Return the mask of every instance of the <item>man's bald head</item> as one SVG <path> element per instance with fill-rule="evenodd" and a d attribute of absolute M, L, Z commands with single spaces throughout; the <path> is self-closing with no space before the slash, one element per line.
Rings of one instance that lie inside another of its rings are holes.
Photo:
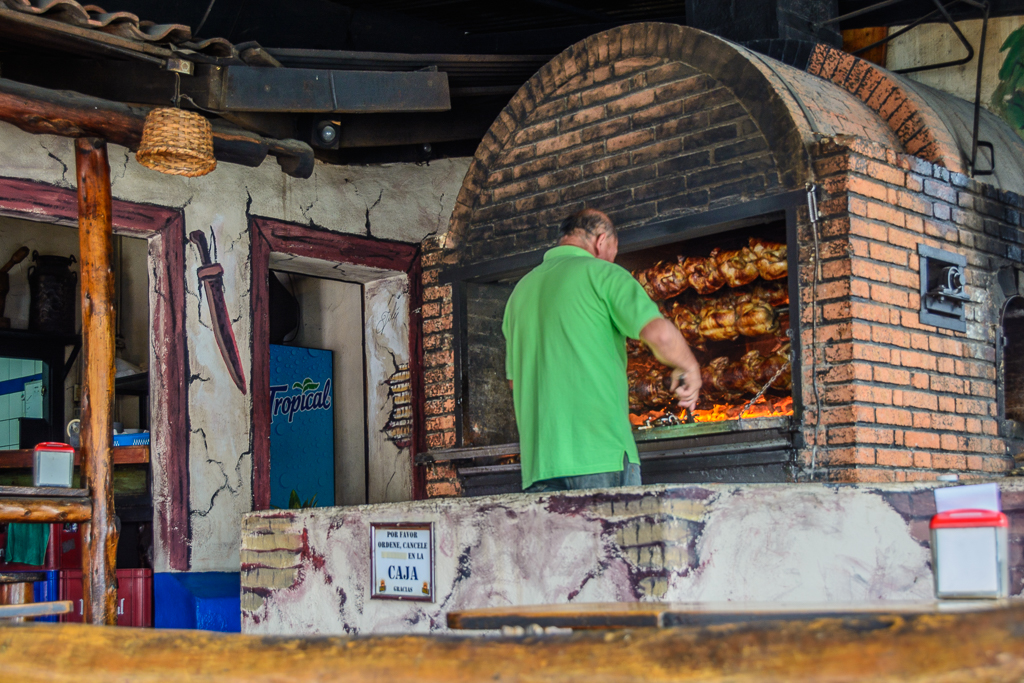
<path fill-rule="evenodd" d="M 613 222 L 605 213 L 595 209 L 584 209 L 573 214 L 564 220 L 561 225 L 562 238 L 574 235 L 581 238 L 594 237 L 606 233 L 614 236 L 616 232 Z"/>
<path fill-rule="evenodd" d="M 568 217 L 561 225 L 562 234 L 559 244 L 581 247 L 599 259 L 611 262 L 615 260 L 618 248 L 618 241 L 614 225 L 610 218 L 602 212 L 595 209 L 585 209 Z"/>

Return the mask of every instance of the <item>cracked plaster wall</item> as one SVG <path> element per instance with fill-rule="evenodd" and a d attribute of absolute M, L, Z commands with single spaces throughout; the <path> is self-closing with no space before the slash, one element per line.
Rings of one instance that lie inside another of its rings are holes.
<path fill-rule="evenodd" d="M 386 505 L 307 511 L 272 511 L 249 514 L 242 525 L 242 630 L 249 633 L 290 635 L 436 631 L 445 629 L 445 615 L 452 610 L 498 606 L 577 602 L 640 601 L 764 601 L 823 602 L 931 599 L 933 591 L 927 523 L 934 511 L 933 485 L 878 485 L 765 484 L 756 485 L 652 486 L 595 491 L 440 499 Z M 370 599 L 370 522 L 433 522 L 436 603 Z M 1024 526 L 1024 483 L 1002 480 L 1003 508 L 1010 518 L 1011 593 L 1020 595 L 1024 582 L 1021 530 Z"/>
<path fill-rule="evenodd" d="M 372 282 L 365 285 L 364 296 L 366 321 L 365 332 L 365 348 L 367 384 L 368 502 L 375 503 L 409 500 L 407 492 L 412 489 L 412 465 L 409 449 L 402 437 L 388 428 L 391 417 L 400 418 L 407 414 L 408 398 L 407 385 L 395 381 L 403 371 L 407 378 L 409 365 L 409 334 L 408 277 L 398 276 Z"/>
<path fill-rule="evenodd" d="M 209 176 L 191 179 L 162 175 L 140 166 L 128 150 L 111 144 L 109 153 L 114 198 L 176 209 L 184 212 L 186 232 L 201 230 L 207 235 L 213 259 L 224 267 L 225 296 L 248 385 L 251 379 L 250 255 L 248 216 L 261 216 L 352 234 L 417 243 L 429 234 L 445 230 L 470 159 L 439 160 L 426 165 L 402 164 L 356 167 L 317 165 L 312 178 L 301 180 L 285 176 L 271 156 L 257 169 L 223 163 Z M 242 515 L 251 509 L 252 430 L 250 422 L 251 394 L 241 395 L 228 376 L 210 328 L 209 308 L 199 289 L 195 271 L 199 261 L 195 246 L 186 246 L 186 326 L 188 334 L 190 454 L 192 544 L 191 553 L 193 571 L 236 571 L 239 566 L 239 532 Z M 28 134 L 0 122 L 0 176 L 38 181 L 74 189 L 74 151 L 72 139 Z M 154 498 L 168 495 L 160 464 L 154 463 Z M 156 571 L 169 571 L 165 548 L 156 547 Z"/>

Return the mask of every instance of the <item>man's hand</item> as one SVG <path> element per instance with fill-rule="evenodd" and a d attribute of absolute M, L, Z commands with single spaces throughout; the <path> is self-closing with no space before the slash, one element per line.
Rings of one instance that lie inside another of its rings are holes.
<path fill-rule="evenodd" d="M 700 388 L 702 383 L 699 365 L 682 335 L 673 323 L 664 318 L 655 318 L 641 330 L 640 337 L 650 348 L 658 361 L 673 368 L 671 389 L 678 396 L 680 408 L 693 410 L 698 402 Z"/>
<path fill-rule="evenodd" d="M 679 400 L 678 404 L 680 408 L 692 411 L 695 410 L 699 397 L 699 391 L 702 385 L 701 376 L 699 370 L 695 372 L 689 372 L 679 369 L 674 369 L 671 374 L 671 391 L 676 394 Z"/>

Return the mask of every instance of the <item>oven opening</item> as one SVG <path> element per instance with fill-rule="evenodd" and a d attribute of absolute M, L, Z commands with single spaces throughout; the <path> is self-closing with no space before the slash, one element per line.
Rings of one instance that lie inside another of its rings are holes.
<path fill-rule="evenodd" d="M 785 220 L 760 225 L 631 252 L 618 258 L 619 263 L 631 271 L 665 315 L 683 334 L 702 367 L 701 401 L 691 415 L 681 413 L 670 393 L 670 369 L 657 361 L 644 343 L 628 340 L 629 419 L 637 433 L 682 424 L 745 420 L 793 415 L 790 304 Z"/>
<path fill-rule="evenodd" d="M 806 200 L 802 194 L 770 205 L 755 201 L 736 209 L 722 210 L 621 231 L 618 263 L 632 273 L 684 335 L 702 367 L 701 401 L 691 415 L 680 413 L 669 392 L 669 372 L 642 343 L 629 342 L 626 348 L 629 391 L 629 418 L 637 442 L 644 483 L 682 483 L 698 481 L 790 481 L 796 449 L 802 448 L 800 372 L 799 336 L 796 237 L 796 202 Z M 518 491 L 518 440 L 512 396 L 505 377 L 505 341 L 500 330 L 505 306 L 517 281 L 541 260 L 541 250 L 471 266 L 452 273 L 455 340 L 456 446 L 449 451 L 431 452 L 428 457 L 456 461 L 465 496 Z"/>

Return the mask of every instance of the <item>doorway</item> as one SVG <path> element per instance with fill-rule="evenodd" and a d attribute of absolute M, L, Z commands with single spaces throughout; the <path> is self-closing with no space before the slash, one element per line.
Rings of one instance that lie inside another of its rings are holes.
<path fill-rule="evenodd" d="M 282 340 L 281 347 L 314 349 L 331 353 L 332 385 L 333 505 L 349 505 L 402 501 L 416 497 L 413 462 L 417 397 L 413 364 L 419 342 L 418 325 L 409 324 L 418 313 L 420 296 L 418 247 L 307 228 L 264 219 L 253 220 L 253 333 L 254 509 L 280 506 L 273 491 L 282 485 L 276 479 L 288 466 L 275 458 L 275 405 L 271 398 L 272 333 L 281 334 L 280 319 L 296 309 L 298 316 Z M 282 305 L 272 292 L 280 285 L 295 302 Z M 301 393 L 291 385 L 286 396 L 293 402 Z M 311 497 L 296 488 L 299 505 Z M 310 386 L 322 383 L 310 376 Z"/>

